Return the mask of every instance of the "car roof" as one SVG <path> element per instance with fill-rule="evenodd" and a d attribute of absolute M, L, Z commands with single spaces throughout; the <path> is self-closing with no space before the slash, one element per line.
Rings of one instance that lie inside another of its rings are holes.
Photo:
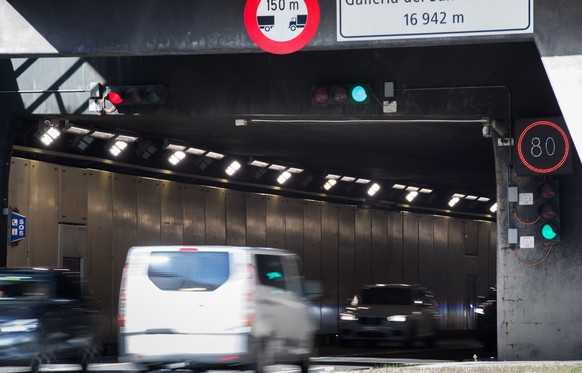
<path fill-rule="evenodd" d="M 426 290 L 426 288 L 418 284 L 403 284 L 387 283 L 385 284 L 372 284 L 364 285 L 363 284 L 362 289 L 383 288 L 394 288 L 413 289 L 421 289 Z"/>
<path fill-rule="evenodd" d="M 255 252 L 277 254 L 293 254 L 292 252 L 284 249 L 267 247 L 238 246 L 218 245 L 155 245 L 151 246 L 135 246 L 130 249 L 133 251 L 171 251 L 188 250 L 211 251 L 230 251 Z"/>

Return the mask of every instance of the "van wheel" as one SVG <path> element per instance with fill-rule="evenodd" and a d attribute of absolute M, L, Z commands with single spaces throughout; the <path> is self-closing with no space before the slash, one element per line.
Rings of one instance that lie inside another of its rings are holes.
<path fill-rule="evenodd" d="M 309 356 L 307 356 L 301 361 L 300 365 L 301 373 L 308 373 L 309 371 L 309 367 L 310 363 Z"/>
<path fill-rule="evenodd" d="M 88 370 L 89 364 L 96 363 L 101 363 L 101 355 L 97 346 L 93 343 L 86 347 L 81 358 L 81 362 L 82 372 L 87 372 Z"/>
<path fill-rule="evenodd" d="M 273 349 L 272 344 L 268 338 L 262 338 L 257 345 L 254 364 L 253 364 L 252 369 L 257 373 L 264 373 L 266 367 L 274 364 L 274 353 Z"/>

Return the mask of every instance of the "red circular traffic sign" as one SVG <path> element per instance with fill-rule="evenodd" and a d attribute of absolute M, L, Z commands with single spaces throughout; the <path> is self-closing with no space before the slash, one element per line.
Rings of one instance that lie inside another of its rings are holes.
<path fill-rule="evenodd" d="M 567 162 L 570 151 L 570 146 L 568 137 L 564 130 L 557 124 L 546 120 L 540 120 L 527 125 L 519 136 L 517 147 L 519 157 L 523 165 L 528 169 L 539 174 L 547 174 L 552 173 L 560 169 Z"/>
<path fill-rule="evenodd" d="M 313 38 L 319 25 L 320 13 L 319 5 L 317 0 L 247 0 L 244 11 L 244 22 L 248 34 L 255 44 L 265 51 L 275 54 L 286 54 L 294 52 L 302 48 Z"/>

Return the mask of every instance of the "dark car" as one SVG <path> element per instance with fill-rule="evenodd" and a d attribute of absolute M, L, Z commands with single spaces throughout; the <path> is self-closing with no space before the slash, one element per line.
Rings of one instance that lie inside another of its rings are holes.
<path fill-rule="evenodd" d="M 398 284 L 377 284 L 363 286 L 354 297 L 350 304 L 340 316 L 340 344 L 350 344 L 357 341 L 369 343 L 393 341 L 412 345 L 415 341 L 423 340 L 430 344 L 435 342 L 440 326 L 440 314 L 438 304 L 430 291 L 420 285 Z"/>
<path fill-rule="evenodd" d="M 98 325 L 100 316 L 96 302 L 82 295 L 81 275 L 64 269 L 50 268 L 0 268 L 0 366 L 30 366 L 33 372 L 37 372 L 43 364 L 50 364 L 63 362 L 80 364 L 84 372 L 90 362 L 95 361 L 99 351 Z"/>
<path fill-rule="evenodd" d="M 487 295 L 479 297 L 479 305 L 475 308 L 476 318 L 476 334 L 478 339 L 488 348 L 493 348 L 496 346 L 497 336 L 497 311 L 496 302 L 497 300 L 495 287 L 491 287 Z"/>

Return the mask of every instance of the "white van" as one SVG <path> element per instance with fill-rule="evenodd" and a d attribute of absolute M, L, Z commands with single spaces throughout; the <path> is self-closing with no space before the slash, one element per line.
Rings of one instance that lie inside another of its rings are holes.
<path fill-rule="evenodd" d="M 308 371 L 309 358 L 317 329 L 308 300 L 320 295 L 320 283 L 304 281 L 300 275 L 299 259 L 295 254 L 281 249 L 225 246 L 142 246 L 129 249 L 122 277 L 119 304 L 119 361 L 137 363 L 148 369 L 189 369 L 238 367 L 262 373 L 266 366 L 274 364 L 299 364 L 303 373 Z"/>

